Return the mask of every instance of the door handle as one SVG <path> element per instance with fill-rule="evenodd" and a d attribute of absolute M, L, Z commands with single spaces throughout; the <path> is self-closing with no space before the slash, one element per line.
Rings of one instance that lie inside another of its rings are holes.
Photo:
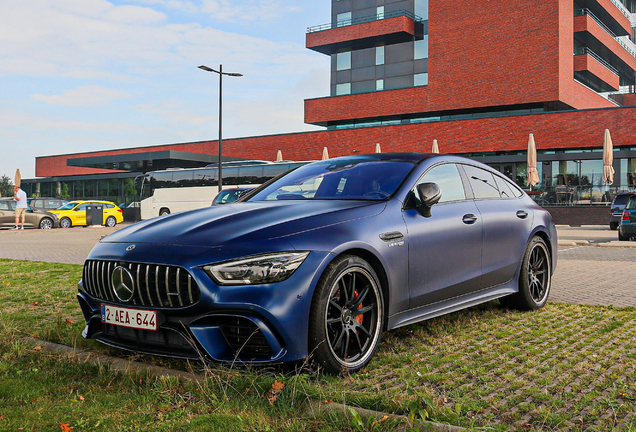
<path fill-rule="evenodd" d="M 517 210 L 516 216 L 520 218 L 521 219 L 525 219 L 528 215 L 528 213 L 522 210 L 518 211 Z"/>
<path fill-rule="evenodd" d="M 473 214 L 466 214 L 465 216 L 464 214 L 462 221 L 466 224 L 472 224 L 476 222 L 477 221 L 477 217 Z"/>

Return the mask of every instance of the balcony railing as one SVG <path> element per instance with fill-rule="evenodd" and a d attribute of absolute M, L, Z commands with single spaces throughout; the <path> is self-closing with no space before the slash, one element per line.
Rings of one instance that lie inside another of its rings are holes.
<path fill-rule="evenodd" d="M 318 32 L 348 26 L 365 23 L 386 19 L 405 16 L 416 22 L 423 22 L 424 19 L 406 10 L 399 10 L 397 11 L 383 13 L 362 17 L 354 19 L 342 20 L 335 23 L 326 24 L 310 27 L 307 29 L 307 33 Z"/>
<path fill-rule="evenodd" d="M 616 75 L 619 76 L 618 70 L 611 65 L 590 49 L 586 47 L 574 50 L 574 55 L 588 55 L 593 58 L 612 72 Z"/>
<path fill-rule="evenodd" d="M 626 43 L 622 40 L 597 17 L 588 9 L 586 8 L 584 9 L 579 9 L 575 11 L 574 16 L 578 16 L 587 15 L 606 31 L 609 35 L 613 38 L 631 55 L 636 59 L 636 52 Z"/>
<path fill-rule="evenodd" d="M 611 0 L 611 1 L 619 10 L 624 16 L 631 20 L 631 15 L 630 11 L 626 8 L 622 2 L 618 0 Z"/>

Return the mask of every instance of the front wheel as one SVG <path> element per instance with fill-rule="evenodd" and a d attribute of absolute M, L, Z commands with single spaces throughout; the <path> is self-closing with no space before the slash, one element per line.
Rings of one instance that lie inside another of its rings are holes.
<path fill-rule="evenodd" d="M 309 353 L 327 373 L 334 374 L 355 372 L 368 364 L 379 345 L 384 316 L 383 298 L 378 278 L 372 267 L 361 258 L 351 255 L 344 255 L 334 260 L 327 268 L 318 283 L 312 303 L 309 320 Z"/>
<path fill-rule="evenodd" d="M 53 221 L 49 218 L 44 218 L 40 221 L 39 226 L 39 228 L 42 229 L 52 229 L 53 227 Z"/>
<path fill-rule="evenodd" d="M 109 216 L 106 220 L 105 225 L 108 227 L 114 227 L 116 224 L 117 223 L 115 217 L 111 216 Z"/>
<path fill-rule="evenodd" d="M 72 225 L 72 223 L 70 219 L 66 217 L 60 220 L 60 227 L 63 228 L 70 228 Z"/>
<path fill-rule="evenodd" d="M 519 292 L 515 294 L 501 298 L 500 301 L 504 306 L 522 310 L 535 310 L 544 306 L 547 302 L 551 285 L 551 266 L 550 253 L 544 240 L 539 237 L 534 237 L 530 242 L 523 257 L 519 283 Z"/>
<path fill-rule="evenodd" d="M 166 208 L 162 208 L 159 212 L 159 216 L 164 216 L 170 214 L 170 210 Z"/>

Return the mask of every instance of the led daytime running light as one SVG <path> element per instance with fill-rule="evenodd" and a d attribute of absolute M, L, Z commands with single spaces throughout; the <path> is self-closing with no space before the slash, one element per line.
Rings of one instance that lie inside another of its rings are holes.
<path fill-rule="evenodd" d="M 203 268 L 218 285 L 250 285 L 274 283 L 282 281 L 290 277 L 299 266 L 303 263 L 309 252 L 282 252 L 241 258 L 236 260 L 205 266 Z"/>

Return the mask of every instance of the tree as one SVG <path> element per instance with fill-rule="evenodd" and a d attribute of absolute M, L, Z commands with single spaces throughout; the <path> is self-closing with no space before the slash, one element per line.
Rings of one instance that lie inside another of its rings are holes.
<path fill-rule="evenodd" d="M 12 180 L 7 175 L 3 175 L 0 179 L 0 196 L 6 197 L 10 197 L 14 195 L 13 184 Z"/>

